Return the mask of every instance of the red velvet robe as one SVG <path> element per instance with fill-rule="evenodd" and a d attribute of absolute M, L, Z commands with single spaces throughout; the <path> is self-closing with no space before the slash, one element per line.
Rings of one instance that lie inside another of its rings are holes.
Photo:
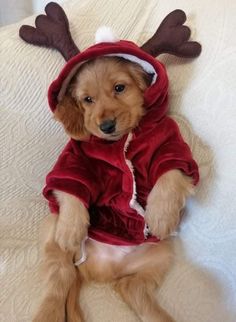
<path fill-rule="evenodd" d="M 87 60 L 103 55 L 127 54 L 146 62 L 153 67 L 157 76 L 156 80 L 146 91 L 144 95 L 145 107 L 147 112 L 136 129 L 130 134 L 125 136 L 118 141 L 111 142 L 91 136 L 89 141 L 76 141 L 71 139 L 61 154 L 53 169 L 46 178 L 46 186 L 43 192 L 49 202 L 50 210 L 54 213 L 59 213 L 59 207 L 52 190 L 60 190 L 71 194 L 79 198 L 89 210 L 91 223 L 88 233 L 89 237 L 99 241 L 115 245 L 136 245 L 149 241 L 159 241 L 156 237 L 150 235 L 145 224 L 144 215 L 148 195 L 160 176 L 171 169 L 180 169 L 187 175 L 192 177 L 195 185 L 199 181 L 199 176 L 197 164 L 193 159 L 189 147 L 184 141 L 175 122 L 166 115 L 167 111 L 168 81 L 164 66 L 151 56 L 144 52 L 133 43 L 126 41 L 120 41 L 115 43 L 105 43 L 93 46 L 71 59 L 66 65 L 57 79 L 51 85 L 49 91 L 49 103 L 53 112 L 56 107 L 59 97 L 64 90 L 80 64 Z"/>

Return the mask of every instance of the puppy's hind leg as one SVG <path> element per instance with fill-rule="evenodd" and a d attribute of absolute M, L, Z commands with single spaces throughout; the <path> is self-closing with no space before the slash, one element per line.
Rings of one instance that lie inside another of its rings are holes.
<path fill-rule="evenodd" d="M 55 233 L 57 222 L 56 218 L 50 217 L 46 224 L 47 234 L 44 233 L 44 244 L 42 268 L 43 274 L 44 292 L 42 300 L 37 312 L 32 322 L 65 322 L 65 306 L 68 293 L 71 286 L 76 280 L 76 269 L 73 263 L 72 253 L 62 251 L 55 241 Z"/>
<path fill-rule="evenodd" d="M 78 302 L 79 294 L 82 284 L 82 278 L 77 268 L 77 278 L 75 282 L 72 285 L 69 291 L 66 304 L 66 314 L 67 318 L 66 321 L 69 322 L 82 322 L 84 321 L 83 316 L 83 314 L 81 310 Z"/>
<path fill-rule="evenodd" d="M 123 277 L 116 281 L 114 285 L 115 290 L 120 294 L 122 298 L 139 317 L 144 322 L 174 322 L 174 321 L 165 310 L 160 307 L 155 298 L 155 291 L 162 281 L 172 262 L 172 251 L 167 242 L 161 242 L 156 245 L 146 245 L 142 246 L 132 254 L 128 255 L 125 261 L 124 273 L 130 274 Z"/>
<path fill-rule="evenodd" d="M 155 299 L 153 294 L 147 289 L 147 285 L 146 281 L 142 279 L 142 277 L 138 274 L 133 275 L 129 276 L 123 278 L 117 282 L 115 286 L 115 290 L 120 294 L 122 298 L 129 306 L 139 317 L 143 322 L 175 322 L 168 314 L 165 310 L 161 308 Z"/>

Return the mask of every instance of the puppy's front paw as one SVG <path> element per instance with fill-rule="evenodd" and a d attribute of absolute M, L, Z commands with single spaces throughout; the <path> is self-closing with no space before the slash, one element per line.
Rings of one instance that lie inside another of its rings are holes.
<path fill-rule="evenodd" d="M 187 196 L 193 194 L 193 190 L 192 179 L 185 176 L 178 170 L 171 170 L 160 177 L 158 181 L 153 188 L 150 193 L 148 197 L 145 218 L 146 222 L 148 225 L 152 234 L 162 239 L 167 237 L 175 231 L 180 221 L 182 211 L 185 205 L 185 201 Z"/>
<path fill-rule="evenodd" d="M 80 231 L 77 226 L 78 225 L 70 225 L 59 221 L 57 227 L 55 236 L 55 240 L 63 251 L 73 251 L 73 252 L 79 248 L 82 238 Z"/>
<path fill-rule="evenodd" d="M 148 205 L 145 214 L 145 218 L 146 222 L 149 227 L 151 234 L 156 236 L 162 240 L 163 239 L 167 238 L 169 235 L 175 231 L 179 224 L 180 219 L 181 215 L 181 208 L 174 206 L 166 205 L 162 205 L 155 203 L 150 205 Z"/>

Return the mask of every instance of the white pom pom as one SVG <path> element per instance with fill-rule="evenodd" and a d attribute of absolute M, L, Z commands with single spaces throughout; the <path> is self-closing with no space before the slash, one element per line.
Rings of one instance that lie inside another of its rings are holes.
<path fill-rule="evenodd" d="M 114 34 L 111 28 L 105 26 L 101 26 L 97 31 L 95 37 L 95 43 L 110 42 L 117 42 L 119 41 L 118 37 Z"/>

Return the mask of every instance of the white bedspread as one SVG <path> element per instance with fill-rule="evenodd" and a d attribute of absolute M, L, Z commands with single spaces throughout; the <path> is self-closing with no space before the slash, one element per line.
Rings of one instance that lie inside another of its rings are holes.
<path fill-rule="evenodd" d="M 177 262 L 157 295 L 160 301 L 175 318 L 177 322 L 236 322 L 236 93 L 235 89 L 236 79 L 236 1 L 232 0 L 178 0 L 98 0 L 71 0 L 64 6 L 70 20 L 73 37 L 82 49 L 93 43 L 95 30 L 104 24 L 112 27 L 121 38 L 130 39 L 140 44 L 151 36 L 165 15 L 178 7 L 186 11 L 188 15 L 188 21 L 193 30 L 193 38 L 201 41 L 203 48 L 202 54 L 198 59 L 190 61 L 165 56 L 161 57 L 168 69 L 170 81 L 170 99 L 171 113 L 177 120 L 187 141 L 191 146 L 195 157 L 200 165 L 201 181 L 196 197 L 188 203 L 187 214 L 181 226 L 179 237 L 176 238 Z M 19 24 L 0 29 L 0 239 L 0 322 L 29 322 L 31 314 L 38 302 L 40 290 L 40 282 L 37 271 L 39 260 L 39 223 L 48 212 L 47 205 L 41 194 L 45 176 L 50 169 L 67 139 L 59 125 L 54 122 L 47 106 L 46 92 L 49 85 L 63 65 L 63 60 L 57 52 L 42 48 L 37 48 L 26 44 L 18 38 Z M 93 285 L 82 290 L 81 302 L 88 322 L 132 322 L 139 321 L 108 285 Z M 25 23 L 33 24 L 33 18 L 28 18 Z"/>

